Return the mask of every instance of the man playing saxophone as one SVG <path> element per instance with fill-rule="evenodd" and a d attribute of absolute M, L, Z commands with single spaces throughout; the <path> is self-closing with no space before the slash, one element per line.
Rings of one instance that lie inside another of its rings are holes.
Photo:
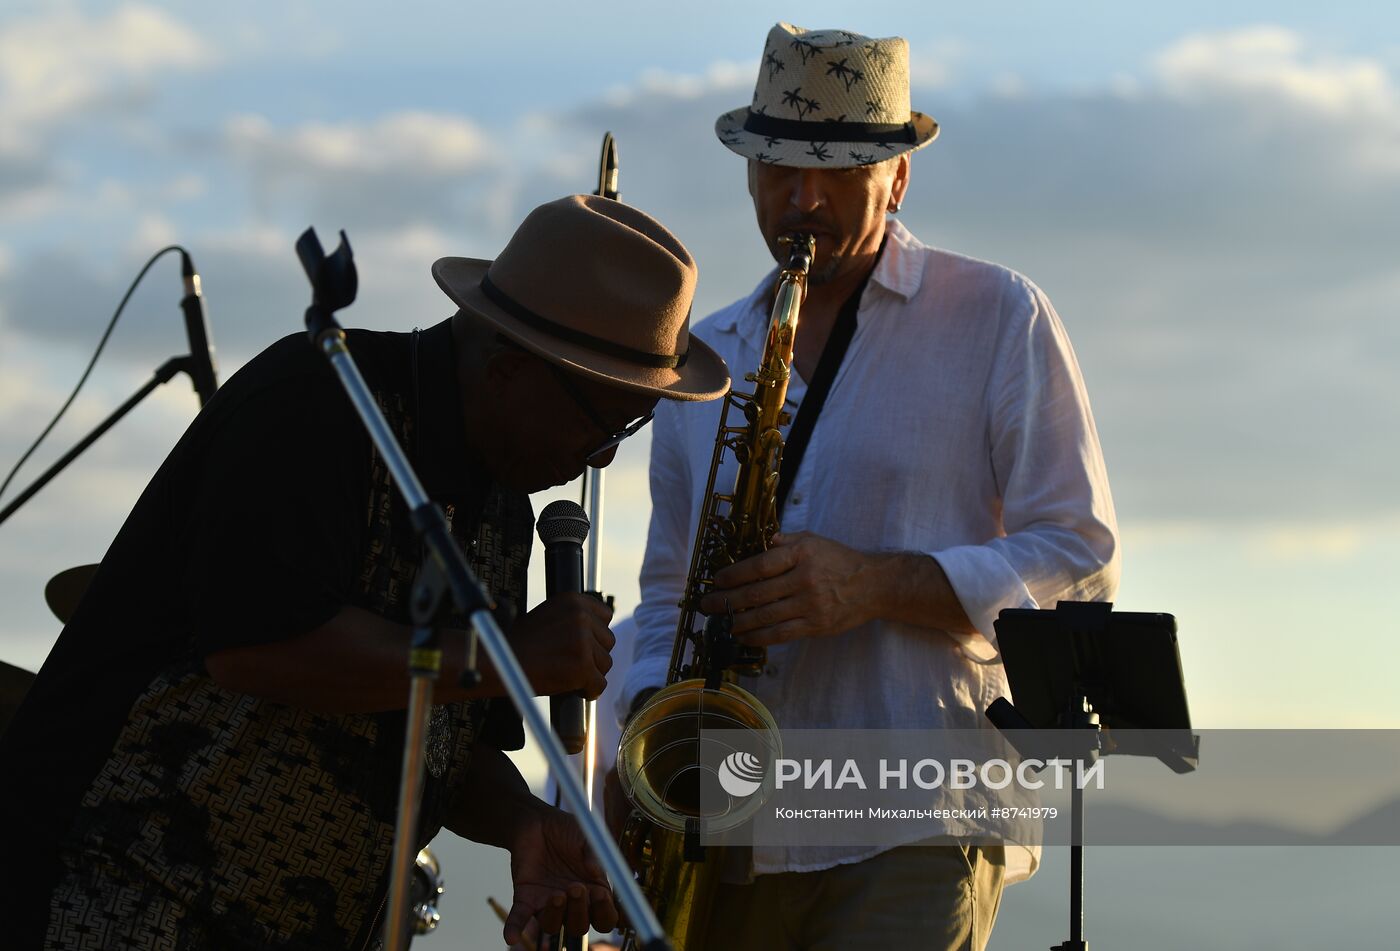
<path fill-rule="evenodd" d="M 1012 270 L 925 246 L 894 218 L 911 184 L 911 154 L 934 140 L 938 123 L 909 107 L 908 44 L 901 38 L 875 39 L 840 30 L 812 31 L 780 23 L 768 34 L 752 104 L 720 116 L 715 131 L 725 146 L 748 160 L 747 176 L 759 230 L 777 261 L 786 260 L 780 241 L 804 233 L 816 237 L 787 396 L 792 417 L 779 491 L 782 529 L 766 551 L 719 571 L 700 609 L 710 615 L 733 610 L 733 634 L 744 644 L 768 648 L 763 675 L 743 681 L 784 729 L 980 729 L 986 704 L 1007 690 L 991 624 L 1002 609 L 1111 598 L 1119 571 L 1116 521 L 1085 388 L 1063 325 L 1042 290 Z M 1021 848 L 910 844 L 892 848 L 754 846 L 748 881 L 721 885 L 708 947 L 766 949 L 932 947 L 983 948 L 1005 883 L 1029 875 L 1037 856 Z M 619 708 L 632 713 L 665 679 L 717 425 L 713 408 L 661 405 L 656 412 L 651 465 L 653 511 L 641 581 L 637 657 Z M 776 278 L 769 272 L 750 295 L 710 316 L 695 329 L 739 374 L 760 364 Z"/>

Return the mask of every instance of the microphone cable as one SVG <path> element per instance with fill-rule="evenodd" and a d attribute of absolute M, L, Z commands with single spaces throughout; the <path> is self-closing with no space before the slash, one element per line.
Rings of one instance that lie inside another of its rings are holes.
<path fill-rule="evenodd" d="M 152 266 L 167 253 L 176 252 L 188 256 L 186 249 L 179 245 L 170 245 L 156 252 L 146 263 L 137 275 L 121 300 L 79 381 L 55 416 L 21 457 L 0 485 L 0 499 L 20 469 L 57 424 L 73 402 L 92 371 L 129 300 Z"/>

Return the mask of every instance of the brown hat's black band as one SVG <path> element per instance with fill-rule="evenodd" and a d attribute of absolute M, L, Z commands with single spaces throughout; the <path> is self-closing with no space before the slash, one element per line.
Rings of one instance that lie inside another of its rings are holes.
<path fill-rule="evenodd" d="M 688 357 L 688 351 L 680 354 L 659 354 L 633 349 L 609 340 L 557 323 L 530 310 L 512 298 L 491 282 L 488 275 L 483 275 L 479 286 L 485 295 L 509 314 L 531 328 L 548 334 L 561 340 L 587 348 L 603 355 L 620 358 L 648 368 L 672 369 L 684 366 Z"/>
<path fill-rule="evenodd" d="M 743 128 L 749 132 L 774 138 L 816 142 L 850 142 L 918 144 L 918 134 L 913 123 L 872 123 L 829 121 L 802 121 L 776 118 L 750 111 Z"/>

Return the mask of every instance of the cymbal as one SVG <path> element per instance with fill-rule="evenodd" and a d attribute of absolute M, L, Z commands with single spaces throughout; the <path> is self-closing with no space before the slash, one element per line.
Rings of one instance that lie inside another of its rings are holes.
<path fill-rule="evenodd" d="M 66 624 L 75 612 L 99 566 L 98 563 L 73 567 L 61 572 L 50 579 L 45 588 L 45 599 L 51 610 L 60 621 Z"/>

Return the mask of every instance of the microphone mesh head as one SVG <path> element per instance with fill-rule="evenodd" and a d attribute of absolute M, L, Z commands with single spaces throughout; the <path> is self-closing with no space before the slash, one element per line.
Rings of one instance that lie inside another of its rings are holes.
<path fill-rule="evenodd" d="M 590 528 L 590 523 L 586 512 L 579 504 L 569 500 L 558 500 L 551 503 L 542 511 L 537 522 L 537 532 L 543 544 L 547 546 L 560 541 L 574 541 L 581 544 L 587 538 Z"/>

